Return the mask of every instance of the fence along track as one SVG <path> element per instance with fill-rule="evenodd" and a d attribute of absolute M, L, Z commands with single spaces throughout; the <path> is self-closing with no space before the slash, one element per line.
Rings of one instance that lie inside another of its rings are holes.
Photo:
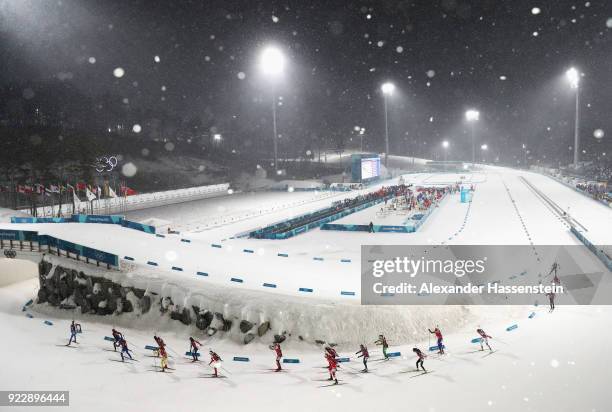
<path fill-rule="evenodd" d="M 567 213 L 556 203 L 543 193 L 524 177 L 519 175 L 519 178 L 543 203 L 548 206 L 550 210 L 557 215 L 567 223 L 570 228 L 578 226 L 582 230 L 588 233 L 588 229 L 575 219 Z"/>

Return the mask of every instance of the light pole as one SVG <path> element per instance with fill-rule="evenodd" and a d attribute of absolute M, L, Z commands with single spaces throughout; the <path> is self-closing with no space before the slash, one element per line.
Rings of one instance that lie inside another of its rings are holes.
<path fill-rule="evenodd" d="M 442 142 L 442 146 L 444 150 L 444 165 L 445 171 L 447 168 L 447 155 L 449 146 L 449 142 L 446 140 Z"/>
<path fill-rule="evenodd" d="M 363 154 L 363 140 L 365 132 L 365 128 L 361 127 L 359 131 L 360 139 L 360 150 Z"/>
<path fill-rule="evenodd" d="M 260 68 L 263 74 L 265 75 L 273 81 L 281 75 L 284 69 L 285 63 L 285 58 L 282 52 L 277 47 L 269 46 L 262 51 L 260 58 Z M 274 166 L 278 174 L 278 141 L 276 114 L 276 95 L 274 87 L 272 93 L 273 138 L 274 158 Z"/>
<path fill-rule="evenodd" d="M 389 82 L 385 82 L 381 87 L 383 93 L 384 99 L 385 123 L 385 157 L 384 162 L 386 168 L 388 164 L 389 145 L 388 126 L 388 97 L 392 95 L 395 89 L 395 85 Z"/>
<path fill-rule="evenodd" d="M 474 127 L 475 122 L 479 120 L 479 111 L 472 109 L 468 110 L 467 110 L 465 114 L 466 120 L 470 123 L 471 127 L 472 150 L 472 166 L 474 166 L 475 162 L 475 125 Z"/>
<path fill-rule="evenodd" d="M 573 67 L 566 71 L 566 76 L 569 82 L 572 89 L 575 89 L 575 117 L 574 140 L 574 153 L 573 162 L 575 167 L 579 166 L 578 165 L 579 159 L 579 147 L 580 143 L 579 136 L 579 85 L 580 75 L 577 69 Z"/>
<path fill-rule="evenodd" d="M 486 144 L 482 144 L 481 147 L 483 163 L 485 163 L 485 160 L 486 152 L 488 149 L 488 145 Z"/>

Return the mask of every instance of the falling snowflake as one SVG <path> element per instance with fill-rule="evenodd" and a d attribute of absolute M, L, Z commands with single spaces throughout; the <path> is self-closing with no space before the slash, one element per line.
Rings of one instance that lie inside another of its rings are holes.
<path fill-rule="evenodd" d="M 238 72 L 237 75 L 238 79 L 243 80 L 246 78 L 246 74 L 243 72 Z"/>
<path fill-rule="evenodd" d="M 123 68 L 119 67 L 118 67 L 113 70 L 113 74 L 116 78 L 120 78 L 124 76 L 125 72 Z"/>
<path fill-rule="evenodd" d="M 137 167 L 134 163 L 130 162 L 128 162 L 122 166 L 122 174 L 127 177 L 133 177 L 137 172 Z"/>
<path fill-rule="evenodd" d="M 502 75 L 498 78 L 503 81 L 507 79 L 508 78 L 504 75 Z"/>
<path fill-rule="evenodd" d="M 540 14 L 541 11 L 540 8 L 536 7 L 533 7 L 531 11 L 531 12 L 533 15 L 537 15 Z"/>
<path fill-rule="evenodd" d="M 403 51 L 403 47 L 401 46 L 397 46 L 396 48 L 396 52 L 398 53 L 402 53 Z"/>
<path fill-rule="evenodd" d="M 142 129 L 141 125 L 137 124 L 134 124 L 132 128 L 133 132 L 136 133 L 140 133 Z"/>
<path fill-rule="evenodd" d="M 279 19 L 278 17 L 273 15 L 272 17 L 272 21 L 275 23 L 278 23 Z"/>
<path fill-rule="evenodd" d="M 154 60 L 157 64 L 158 63 L 161 61 L 159 56 L 157 55 L 155 57 L 154 55 Z"/>
<path fill-rule="evenodd" d="M 612 17 L 608 18 L 606 21 L 606 25 L 608 28 L 612 28 Z"/>
<path fill-rule="evenodd" d="M 602 139 L 604 136 L 604 131 L 601 129 L 596 129 L 593 133 L 593 134 L 596 139 Z"/>
<path fill-rule="evenodd" d="M 377 44 L 378 47 L 383 47 L 384 43 L 383 41 L 378 41 Z"/>
<path fill-rule="evenodd" d="M 96 58 L 92 56 L 93 57 L 89 57 L 88 60 L 88 62 L 91 64 L 95 64 L 96 62 Z"/>
<path fill-rule="evenodd" d="M 426 73 L 429 78 L 433 78 L 435 75 L 435 71 L 433 70 L 428 70 Z"/>

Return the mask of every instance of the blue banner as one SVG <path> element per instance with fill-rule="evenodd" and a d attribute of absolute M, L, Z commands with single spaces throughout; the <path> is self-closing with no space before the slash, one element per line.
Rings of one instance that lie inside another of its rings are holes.
<path fill-rule="evenodd" d="M 155 234 L 157 229 L 153 226 L 148 225 L 130 221 L 128 220 L 122 220 L 121 225 L 124 227 L 141 231 L 148 233 Z"/>
<path fill-rule="evenodd" d="M 72 221 L 79 223 L 92 223 L 113 224 L 122 224 L 124 217 L 119 215 L 84 215 L 78 214 L 80 215 L 72 215 Z"/>

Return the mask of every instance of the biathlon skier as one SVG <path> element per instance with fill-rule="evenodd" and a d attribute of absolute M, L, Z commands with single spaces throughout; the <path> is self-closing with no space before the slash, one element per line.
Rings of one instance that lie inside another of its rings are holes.
<path fill-rule="evenodd" d="M 113 343 L 114 349 L 115 352 L 118 346 L 120 341 L 123 337 L 122 333 L 113 328 L 112 331 L 112 335 L 114 339 Z"/>
<path fill-rule="evenodd" d="M 413 351 L 417 356 L 418 358 L 416 362 L 416 369 L 418 372 L 420 366 L 424 372 L 427 372 L 423 365 L 426 355 L 419 349 L 415 347 L 414 349 L 413 347 Z"/>
<path fill-rule="evenodd" d="M 278 372 L 282 370 L 281 364 L 280 362 L 283 356 L 280 344 L 276 343 L 272 345 L 271 349 L 275 351 L 276 357 L 276 363 L 277 367 L 274 372 Z"/>
<path fill-rule="evenodd" d="M 77 332 L 81 330 L 81 326 L 73 320 L 72 321 L 70 325 L 70 338 L 68 344 L 65 346 L 70 346 L 72 342 L 77 343 Z"/>
<path fill-rule="evenodd" d="M 198 351 L 199 347 L 203 346 L 202 345 L 201 343 L 192 337 L 189 338 L 190 342 L 190 350 L 193 360 L 191 361 L 195 362 L 198 361 L 198 355 L 199 357 Z"/>
<path fill-rule="evenodd" d="M 444 354 L 443 336 L 438 326 L 437 324 L 434 330 L 428 329 L 431 334 L 435 334 L 437 339 L 437 343 L 438 349 L 439 349 L 438 354 Z"/>
<path fill-rule="evenodd" d="M 328 352 L 325 352 L 325 357 L 328 362 L 328 369 L 330 377 L 329 376 L 328 380 L 333 380 L 338 385 L 338 381 L 336 375 L 338 364 L 338 363 L 335 357 L 333 356 Z"/>
<path fill-rule="evenodd" d="M 491 338 L 492 340 L 492 337 L 486 334 L 486 333 L 482 328 L 478 328 L 476 331 L 480 336 L 481 337 L 480 342 L 481 350 L 482 352 L 484 350 L 483 343 L 484 342 L 491 352 L 493 350 L 489 344 L 488 339 Z"/>
<path fill-rule="evenodd" d="M 368 369 L 367 362 L 369 358 L 369 353 L 367 348 L 364 344 L 360 344 L 360 349 L 354 354 L 359 354 L 358 358 L 361 357 L 363 358 L 364 369 L 361 371 L 367 373 Z"/>
<path fill-rule="evenodd" d="M 387 350 L 389 346 L 383 334 L 380 334 L 378 340 L 377 339 L 374 343 L 377 345 L 382 345 L 382 349 L 383 355 L 385 359 L 389 359 L 387 352 Z"/>
<path fill-rule="evenodd" d="M 218 367 L 219 367 L 222 360 L 219 355 L 214 352 L 215 351 L 210 350 L 209 352 L 211 359 L 208 366 L 212 366 L 214 370 L 214 374 L 213 375 L 214 377 L 218 377 Z"/>

